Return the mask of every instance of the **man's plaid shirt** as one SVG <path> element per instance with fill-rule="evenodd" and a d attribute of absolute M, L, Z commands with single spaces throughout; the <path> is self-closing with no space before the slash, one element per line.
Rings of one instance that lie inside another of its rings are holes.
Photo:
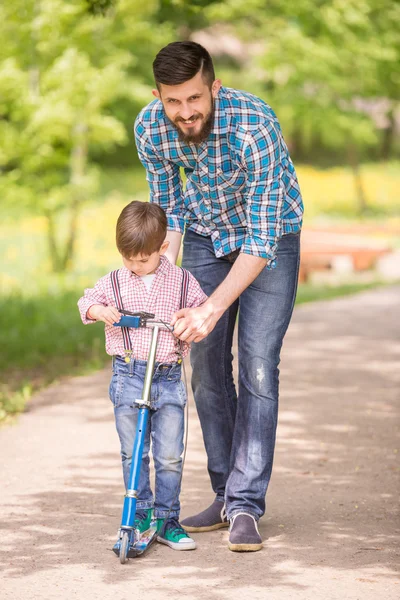
<path fill-rule="evenodd" d="M 167 212 L 169 229 L 183 233 L 185 224 L 198 234 L 210 236 L 217 258 L 226 255 L 239 248 L 245 253 L 269 259 L 268 266 L 274 268 L 278 239 L 286 234 L 301 230 L 303 207 L 301 195 L 295 171 L 276 116 L 266 103 L 249 93 L 222 87 L 215 101 L 215 117 L 213 129 L 208 139 L 198 146 L 180 141 L 176 130 L 165 114 L 161 101 L 155 100 L 143 109 L 136 119 L 135 134 L 139 157 L 146 169 L 150 190 L 150 200 L 157 203 Z M 184 169 L 187 179 L 186 188 L 183 192 L 180 169 Z"/>
<path fill-rule="evenodd" d="M 149 291 L 141 278 L 125 267 L 119 270 L 118 277 L 121 295 L 124 309 L 132 312 L 143 311 L 155 314 L 155 318 L 161 319 L 169 325 L 173 313 L 179 310 L 181 299 L 182 271 L 179 267 L 171 264 L 166 257 L 162 256 L 160 264 L 155 273 L 155 278 Z M 91 306 L 98 304 L 106 306 L 116 306 L 110 274 L 107 274 L 98 281 L 93 288 L 86 289 L 83 297 L 79 299 L 78 304 L 81 317 L 84 324 L 96 322 L 87 318 L 87 313 Z M 149 328 L 129 328 L 129 332 L 133 351 L 133 358 L 141 360 L 147 360 L 153 331 Z M 177 339 L 168 331 L 160 330 L 157 344 L 156 361 L 164 363 L 173 363 L 177 361 Z M 111 355 L 124 356 L 125 351 L 121 327 L 105 325 L 106 352 Z M 186 307 L 194 307 L 201 305 L 207 298 L 196 279 L 189 273 Z M 188 344 L 183 344 L 183 357 L 190 351 Z"/>

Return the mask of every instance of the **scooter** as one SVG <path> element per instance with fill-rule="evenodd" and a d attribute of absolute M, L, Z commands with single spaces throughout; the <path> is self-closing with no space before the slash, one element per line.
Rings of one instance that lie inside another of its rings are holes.
<path fill-rule="evenodd" d="M 119 557 L 121 565 L 125 563 L 128 558 L 134 558 L 144 553 L 156 539 L 157 529 L 156 520 L 151 521 L 148 531 L 141 533 L 134 526 L 136 511 L 137 495 L 144 444 L 150 406 L 150 395 L 156 355 L 158 336 L 160 329 L 172 331 L 172 327 L 161 321 L 154 318 L 154 314 L 142 312 L 132 313 L 119 309 L 122 314 L 119 322 L 114 324 L 114 326 L 133 328 L 146 327 L 153 329 L 142 394 L 142 398 L 134 401 L 135 406 L 139 408 L 137 425 L 132 454 L 132 459 L 128 487 L 124 499 L 119 538 L 113 548 L 114 553 Z"/>

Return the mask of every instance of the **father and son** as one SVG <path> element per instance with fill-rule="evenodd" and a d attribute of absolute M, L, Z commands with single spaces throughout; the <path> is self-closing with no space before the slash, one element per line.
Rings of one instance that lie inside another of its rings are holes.
<path fill-rule="evenodd" d="M 229 526 L 229 549 L 233 551 L 257 551 L 263 547 L 257 524 L 265 511 L 265 497 L 272 469 L 277 424 L 280 350 L 292 313 L 297 286 L 303 205 L 296 174 L 274 112 L 265 102 L 251 94 L 222 86 L 215 76 L 212 60 L 205 48 L 195 42 L 174 42 L 159 51 L 154 61 L 155 99 L 139 113 L 134 127 L 138 155 L 145 168 L 150 188 L 150 203 L 134 201 L 124 208 L 117 222 L 116 243 L 124 265 L 116 274 L 124 310 L 150 312 L 174 327 L 174 334 L 160 330 L 151 394 L 151 407 L 140 476 L 135 527 L 146 532 L 152 519 L 157 519 L 158 540 L 176 550 L 189 550 L 197 547 L 189 533 L 209 531 Z M 149 328 L 129 329 L 129 341 L 123 339 L 121 328 L 112 325 L 120 320 L 111 274 L 106 274 L 78 302 L 83 323 L 105 322 L 106 352 L 112 356 L 113 374 L 109 390 L 120 440 L 124 480 L 127 487 L 138 410 L 132 402 L 141 395 L 151 337 Z M 192 388 L 201 425 L 208 462 L 208 470 L 215 499 L 207 509 L 180 522 L 180 488 L 186 391 L 181 379 L 181 357 L 188 353 L 191 341 Z M 232 345 L 235 322 L 238 321 L 238 389 L 233 380 Z M 175 265 L 183 236 L 182 268 L 187 272 L 187 295 L 184 308 L 181 304 L 183 270 Z M 153 495 L 149 478 L 149 452 L 151 443 L 155 469 L 155 490 Z M 180 169 L 184 170 L 187 180 L 183 191 Z"/>

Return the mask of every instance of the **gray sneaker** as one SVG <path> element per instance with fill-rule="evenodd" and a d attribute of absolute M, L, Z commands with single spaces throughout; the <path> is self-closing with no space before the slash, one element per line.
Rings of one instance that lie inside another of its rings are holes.
<path fill-rule="evenodd" d="M 187 532 L 205 532 L 215 530 L 224 527 L 228 527 L 229 523 L 226 516 L 225 508 L 225 504 L 217 500 L 215 500 L 208 508 L 196 515 L 187 518 L 180 522 L 182 526 Z"/>
<path fill-rule="evenodd" d="M 253 516 L 246 513 L 237 513 L 230 521 L 230 531 L 228 547 L 231 551 L 243 552 L 244 551 L 257 551 L 262 549 L 262 540 L 259 533 L 256 519 Z"/>

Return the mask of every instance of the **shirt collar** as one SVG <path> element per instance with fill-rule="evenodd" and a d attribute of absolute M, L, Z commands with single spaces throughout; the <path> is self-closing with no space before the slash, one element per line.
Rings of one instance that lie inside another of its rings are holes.
<path fill-rule="evenodd" d="M 224 93 L 225 91 L 223 87 L 221 87 L 215 99 L 214 104 L 214 123 L 210 134 L 218 135 L 227 133 L 228 129 L 228 119 L 225 108 L 224 103 Z"/>
<path fill-rule="evenodd" d="M 155 275 L 162 274 L 167 274 L 170 270 L 172 267 L 172 263 L 163 254 L 160 258 L 160 264 L 155 271 Z"/>

